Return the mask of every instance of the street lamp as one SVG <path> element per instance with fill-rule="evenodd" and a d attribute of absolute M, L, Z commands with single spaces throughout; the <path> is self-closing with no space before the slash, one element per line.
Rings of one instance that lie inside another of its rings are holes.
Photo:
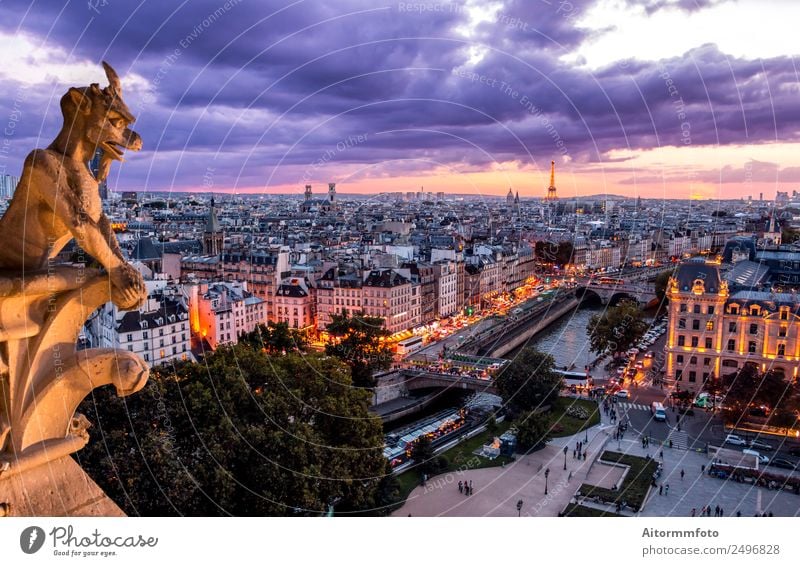
<path fill-rule="evenodd" d="M 545 479 L 545 495 L 549 494 L 548 493 L 548 477 L 550 472 L 549 468 L 547 468 L 544 473 Z"/>
<path fill-rule="evenodd" d="M 565 445 L 563 450 L 564 454 L 564 471 L 568 470 L 567 469 L 567 460 L 568 446 Z"/>
<path fill-rule="evenodd" d="M 518 517 L 522 516 L 521 515 L 521 510 L 523 506 L 523 500 L 519 499 L 516 505 L 516 506 L 518 513 Z"/>

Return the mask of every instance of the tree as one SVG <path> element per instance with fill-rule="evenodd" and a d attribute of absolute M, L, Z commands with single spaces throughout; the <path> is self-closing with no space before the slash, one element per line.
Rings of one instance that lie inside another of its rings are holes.
<path fill-rule="evenodd" d="M 551 429 L 550 420 L 548 416 L 541 412 L 529 411 L 522 414 L 517 421 L 517 441 L 518 445 L 522 451 L 527 452 L 542 448 L 551 438 Z"/>
<path fill-rule="evenodd" d="M 553 357 L 543 353 L 530 346 L 522 350 L 501 372 L 497 377 L 495 383 L 508 411 L 515 414 L 550 405 L 556 400 L 563 383 L 562 376 L 554 371 L 555 363 Z"/>
<path fill-rule="evenodd" d="M 592 351 L 599 354 L 610 352 L 615 355 L 625 352 L 643 336 L 647 329 L 647 324 L 640 309 L 636 303 L 631 301 L 624 301 L 617 305 L 606 310 L 601 314 L 596 314 L 591 317 L 587 331 Z"/>
<path fill-rule="evenodd" d="M 756 365 L 748 363 L 734 373 L 722 377 L 723 386 L 726 390 L 725 403 L 725 417 L 730 422 L 736 422 L 746 416 L 751 406 L 758 406 L 765 405 L 771 408 L 773 413 L 792 412 L 797 411 L 797 397 L 791 385 L 783 379 L 781 375 L 772 371 L 761 373 Z M 774 417 L 784 423 L 788 419 L 784 416 Z"/>
<path fill-rule="evenodd" d="M 447 467 L 447 459 L 441 456 L 437 458 L 430 439 L 426 436 L 422 435 L 414 442 L 411 457 L 416 464 L 420 474 L 425 474 L 430 476 L 438 473 Z"/>
<path fill-rule="evenodd" d="M 674 275 L 674 271 L 666 271 L 659 274 L 655 279 L 654 286 L 655 294 L 658 300 L 659 304 L 666 304 L 667 300 L 668 300 L 666 294 L 670 278 Z"/>
<path fill-rule="evenodd" d="M 296 329 L 290 329 L 287 322 L 276 322 L 270 321 L 265 325 L 259 323 L 251 333 L 243 333 L 239 341 L 247 343 L 256 349 L 261 348 L 266 352 L 272 354 L 305 350 L 307 346 L 307 341 L 303 333 Z"/>
<path fill-rule="evenodd" d="M 384 318 L 368 316 L 362 311 L 351 317 L 345 311 L 342 315 L 332 314 L 332 321 L 327 327 L 327 331 L 334 339 L 333 343 L 326 344 L 325 350 L 327 354 L 339 358 L 350 366 L 353 385 L 357 387 L 373 387 L 375 383 L 373 374 L 378 371 L 388 369 L 393 361 L 393 354 L 392 347 L 384 340 L 391 334 L 384 328 Z"/>
<path fill-rule="evenodd" d="M 369 412 L 370 392 L 352 387 L 349 368 L 335 358 L 314 354 L 265 355 L 261 350 L 242 344 L 220 349 L 205 356 L 203 363 L 181 363 L 172 368 L 157 368 L 143 391 L 120 400 L 109 388 L 99 389 L 80 409 L 95 425 L 89 445 L 77 455 L 84 470 L 130 515 L 319 515 L 333 504 L 337 513 L 383 513 L 396 484 L 388 478 L 381 421 Z"/>

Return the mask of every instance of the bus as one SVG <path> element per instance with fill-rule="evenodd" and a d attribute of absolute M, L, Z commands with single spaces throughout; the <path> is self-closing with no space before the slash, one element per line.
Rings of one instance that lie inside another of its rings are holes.
<path fill-rule="evenodd" d="M 653 415 L 653 419 L 657 421 L 666 421 L 667 417 L 666 412 L 664 407 L 661 403 L 657 402 L 653 402 L 651 406 L 651 411 Z"/>
<path fill-rule="evenodd" d="M 414 336 L 398 342 L 397 347 L 397 355 L 404 357 L 419 351 L 423 346 L 423 336 Z"/>
<path fill-rule="evenodd" d="M 598 284 L 605 285 L 625 285 L 625 280 L 615 278 L 607 277 L 600 277 L 597 281 Z"/>
<path fill-rule="evenodd" d="M 563 386 L 568 389 L 575 391 L 581 389 L 587 389 L 591 384 L 591 375 L 585 372 L 577 372 L 562 370 L 554 370 L 555 372 L 563 377 Z"/>

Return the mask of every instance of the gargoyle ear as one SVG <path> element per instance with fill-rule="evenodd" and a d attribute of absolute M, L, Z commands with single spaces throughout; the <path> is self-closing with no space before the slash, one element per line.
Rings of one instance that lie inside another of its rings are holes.
<path fill-rule="evenodd" d="M 107 62 L 103 61 L 102 65 L 104 69 L 111 88 L 113 90 L 119 95 L 122 95 L 121 82 L 116 72 Z"/>
<path fill-rule="evenodd" d="M 78 111 L 84 114 L 89 114 L 91 111 L 91 99 L 81 90 L 73 87 L 68 90 L 70 96 Z"/>

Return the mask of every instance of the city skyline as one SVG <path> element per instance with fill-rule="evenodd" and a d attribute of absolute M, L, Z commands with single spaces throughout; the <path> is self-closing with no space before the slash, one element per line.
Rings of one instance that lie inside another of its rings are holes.
<path fill-rule="evenodd" d="M 98 0 L 69 8 L 0 6 L 8 26 L 0 40 L 11 60 L 2 73 L 9 90 L 0 110 L 5 119 L 1 172 L 16 175 L 27 147 L 40 146 L 56 131 L 63 85 L 100 82 L 96 62 L 105 58 L 119 67 L 138 128 L 150 142 L 109 178 L 110 190 L 302 194 L 303 186 L 336 182 L 344 194 L 418 191 L 503 196 L 510 188 L 524 198 L 546 196 L 550 161 L 556 160 L 556 182 L 560 198 L 606 193 L 645 198 L 774 198 L 775 192 L 795 189 L 800 181 L 800 167 L 794 166 L 800 119 L 796 104 L 797 82 L 789 31 L 781 34 L 799 8 L 778 1 L 771 7 L 750 2 L 703 1 L 634 3 L 606 1 L 541 2 L 541 6 L 517 2 L 395 3 L 379 6 L 355 0 L 322 7 L 303 2 L 248 5 L 238 0 L 198 2 L 176 8 L 148 3 L 135 7 Z M 738 41 L 745 31 L 752 41 Z"/>

